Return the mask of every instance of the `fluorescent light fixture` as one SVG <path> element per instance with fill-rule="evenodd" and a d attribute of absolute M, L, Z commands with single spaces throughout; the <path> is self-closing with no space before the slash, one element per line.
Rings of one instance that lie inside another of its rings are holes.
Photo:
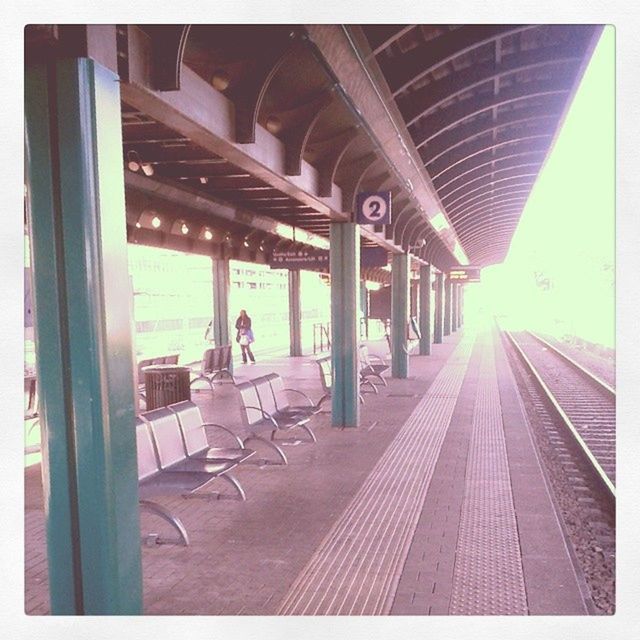
<path fill-rule="evenodd" d="M 161 220 L 158 216 L 154 216 L 151 221 L 151 225 L 155 228 L 157 229 L 158 228 L 161 226 Z"/>
<path fill-rule="evenodd" d="M 205 229 L 204 234 L 204 238 L 209 241 L 213 239 L 213 235 L 210 229 Z"/>
<path fill-rule="evenodd" d="M 142 163 L 141 166 L 143 173 L 148 177 L 154 175 L 154 169 L 152 165 L 148 163 Z"/>
<path fill-rule="evenodd" d="M 464 251 L 458 241 L 456 241 L 454 246 L 453 253 L 459 263 L 465 265 L 469 265 L 469 261 Z"/>
<path fill-rule="evenodd" d="M 445 216 L 442 212 L 438 212 L 436 215 L 429 219 L 429 221 L 433 228 L 438 232 L 442 231 L 449 228 L 449 224 Z"/>
<path fill-rule="evenodd" d="M 183 235 L 187 235 L 189 232 L 189 228 L 185 222 L 183 222 L 181 226 L 181 231 Z"/>

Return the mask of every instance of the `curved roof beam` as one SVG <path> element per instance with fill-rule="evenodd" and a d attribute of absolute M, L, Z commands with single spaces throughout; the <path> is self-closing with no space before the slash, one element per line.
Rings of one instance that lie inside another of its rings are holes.
<path fill-rule="evenodd" d="M 368 28 L 369 33 L 368 38 L 373 57 L 377 55 L 407 33 L 417 27 L 417 25 L 392 25 L 380 24 L 378 25 L 370 25 Z"/>
<path fill-rule="evenodd" d="M 511 224 L 518 219 L 518 213 L 516 212 L 507 210 L 496 215 L 489 212 L 483 216 L 469 218 L 458 225 L 458 229 L 463 233 L 471 230 L 475 227 L 482 228 L 486 226 L 493 228 L 497 226 Z"/>
<path fill-rule="evenodd" d="M 503 90 L 497 95 L 492 94 L 479 99 L 468 99 L 451 106 L 421 120 L 419 129 L 414 125 L 411 131 L 415 144 L 419 148 L 447 130 L 457 126 L 466 120 L 485 112 L 506 105 L 529 99 L 562 96 L 570 92 L 568 78 L 560 77 L 549 80 L 533 82 L 519 83 Z"/>
<path fill-rule="evenodd" d="M 455 218 L 459 212 L 467 210 L 472 207 L 480 206 L 485 202 L 493 201 L 497 198 L 501 198 L 518 194 L 529 194 L 532 186 L 532 182 L 521 183 L 503 186 L 493 189 L 488 189 L 468 199 L 461 201 L 454 207 L 446 209 L 450 217 Z"/>
<path fill-rule="evenodd" d="M 541 157 L 541 163 L 547 151 L 547 142 L 543 139 L 521 143 L 513 143 L 513 146 L 509 146 L 496 150 L 490 149 L 488 155 L 477 155 L 467 160 L 449 168 L 441 173 L 438 178 L 442 183 L 435 188 L 438 189 L 448 184 L 453 180 L 467 174 L 480 167 L 484 167 L 500 160 L 507 158 L 520 158 L 526 155 L 536 155 Z"/>
<path fill-rule="evenodd" d="M 475 185 L 471 184 L 468 189 L 456 194 L 456 197 L 448 201 L 447 198 L 441 197 L 441 201 L 446 208 L 452 206 L 458 202 L 467 198 L 476 192 L 476 194 L 489 187 L 493 187 L 496 185 L 509 186 L 512 180 L 519 180 L 521 183 L 527 181 L 534 182 L 539 172 L 530 173 L 522 172 L 522 170 L 515 170 L 512 174 L 504 177 L 492 178 L 491 174 L 481 182 Z"/>
<path fill-rule="evenodd" d="M 473 65 L 463 70 L 430 83 L 406 97 L 398 97 L 397 104 L 408 127 L 448 101 L 487 82 L 494 81 L 511 74 L 532 70 L 544 66 L 577 62 L 581 61 L 581 56 L 574 53 L 571 47 L 555 46 L 517 53 L 510 55 L 498 63 L 494 61 Z"/>
<path fill-rule="evenodd" d="M 452 224 L 456 224 L 459 219 L 461 219 L 468 214 L 477 214 L 492 208 L 496 210 L 507 205 L 516 206 L 516 203 L 522 209 L 526 203 L 529 191 L 524 195 L 515 197 L 511 194 L 507 194 L 501 198 L 496 200 L 488 199 L 483 202 L 477 203 L 459 211 L 451 217 Z"/>
<path fill-rule="evenodd" d="M 425 164 L 429 164 L 454 149 L 473 140 L 478 137 L 508 126 L 519 125 L 551 119 L 556 120 L 562 112 L 558 109 L 551 109 L 539 106 L 527 109 L 519 109 L 512 112 L 500 114 L 493 120 L 489 119 L 482 121 L 473 121 L 467 125 L 463 125 L 444 132 L 423 148 L 421 155 Z"/>
<path fill-rule="evenodd" d="M 507 204 L 495 207 L 491 206 L 484 207 L 480 210 L 473 210 L 458 218 L 456 224 L 460 224 L 465 227 L 469 221 L 482 220 L 485 216 L 498 215 L 504 215 L 508 214 L 513 216 L 518 219 L 522 211 L 522 207 L 516 204 Z"/>
<path fill-rule="evenodd" d="M 544 129 L 540 129 L 527 132 L 515 131 L 504 137 L 500 140 L 481 140 L 474 144 L 470 144 L 463 148 L 456 154 L 451 159 L 447 158 L 434 162 L 428 171 L 434 179 L 460 164 L 470 160 L 484 153 L 491 152 L 496 149 L 517 143 L 529 143 L 535 140 L 545 140 L 551 138 L 553 134 Z"/>
<path fill-rule="evenodd" d="M 445 63 L 478 47 L 508 35 L 535 28 L 535 25 L 466 25 L 451 31 L 447 30 L 441 36 L 421 44 L 403 55 L 392 58 L 377 60 L 385 76 L 389 79 L 389 87 L 394 97 L 415 82 Z"/>
<path fill-rule="evenodd" d="M 439 192 L 440 198 L 443 203 L 450 197 L 459 192 L 465 193 L 471 188 L 493 182 L 497 182 L 500 179 L 507 179 L 511 177 L 530 175 L 538 175 L 540 166 L 540 163 L 526 163 L 510 164 L 502 168 L 497 168 L 493 167 L 488 171 L 480 173 L 472 178 L 460 179 L 460 184 L 456 184 L 450 189 L 441 189 Z M 487 166 L 498 164 L 491 161 Z"/>
<path fill-rule="evenodd" d="M 144 26 L 145 30 L 151 41 L 151 78 L 154 89 L 161 91 L 176 91 L 180 89 L 181 68 L 185 49 L 191 25 L 177 25 L 153 24 Z"/>
<path fill-rule="evenodd" d="M 227 95 L 233 102 L 235 106 L 236 142 L 244 144 L 255 142 L 255 131 L 259 112 L 270 84 L 279 69 L 290 56 L 304 54 L 304 46 L 299 40 L 282 39 L 272 45 L 271 49 L 266 49 L 263 56 L 257 62 L 255 68 L 228 91 Z"/>

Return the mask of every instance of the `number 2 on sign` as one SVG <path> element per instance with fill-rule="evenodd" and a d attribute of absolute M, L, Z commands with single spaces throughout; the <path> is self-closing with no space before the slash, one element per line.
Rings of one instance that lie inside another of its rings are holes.
<path fill-rule="evenodd" d="M 385 200 L 379 196 L 375 195 L 371 195 L 363 201 L 363 215 L 369 220 L 376 221 L 384 217 L 387 212 L 387 204 Z"/>

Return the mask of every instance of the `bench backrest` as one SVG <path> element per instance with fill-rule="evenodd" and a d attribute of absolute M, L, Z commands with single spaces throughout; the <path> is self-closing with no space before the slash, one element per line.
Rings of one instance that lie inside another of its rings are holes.
<path fill-rule="evenodd" d="M 201 374 L 207 374 L 213 372 L 213 364 L 215 348 L 209 348 L 204 351 L 202 360 L 201 365 Z"/>
<path fill-rule="evenodd" d="M 138 480 L 141 481 L 152 476 L 159 471 L 158 463 L 154 445 L 149 429 L 148 424 L 139 418 L 136 418 L 136 438 L 137 454 Z"/>
<path fill-rule="evenodd" d="M 271 389 L 270 380 L 271 375 L 278 375 L 276 374 L 270 374 L 250 380 L 256 389 L 260 402 L 260 406 L 264 412 L 274 415 L 277 411 L 276 400 Z"/>
<path fill-rule="evenodd" d="M 246 425 L 250 426 L 259 422 L 263 419 L 260 401 L 256 388 L 252 382 L 248 381 L 236 385 L 241 397 L 242 407 L 241 413 Z"/>
<path fill-rule="evenodd" d="M 179 359 L 179 354 L 175 354 L 173 355 L 169 355 L 165 357 L 164 365 L 165 364 L 177 364 Z"/>
<path fill-rule="evenodd" d="M 141 415 L 148 422 L 155 442 L 161 469 L 165 469 L 170 466 L 186 458 L 186 454 L 182 435 L 176 414 L 164 406 Z"/>
<path fill-rule="evenodd" d="M 219 347 L 220 351 L 220 369 L 229 369 L 231 361 L 232 349 L 232 345 L 226 345 Z"/>
<path fill-rule="evenodd" d="M 369 357 L 368 347 L 362 343 L 359 347 L 360 363 L 360 368 L 366 367 L 371 365 Z"/>
<path fill-rule="evenodd" d="M 283 378 L 279 375 L 275 373 L 272 373 L 265 376 L 269 382 L 276 406 L 280 410 L 285 410 L 289 408 L 289 401 L 285 391 L 284 382 Z"/>
<path fill-rule="evenodd" d="M 168 409 L 175 413 L 178 419 L 186 449 L 188 455 L 194 455 L 208 448 L 209 444 L 201 413 L 199 407 L 190 401 L 183 401 L 169 406 Z"/>
<path fill-rule="evenodd" d="M 320 374 L 322 386 L 325 392 L 330 392 L 332 385 L 332 372 L 331 357 L 325 357 L 319 359 L 316 361 L 319 367 Z"/>

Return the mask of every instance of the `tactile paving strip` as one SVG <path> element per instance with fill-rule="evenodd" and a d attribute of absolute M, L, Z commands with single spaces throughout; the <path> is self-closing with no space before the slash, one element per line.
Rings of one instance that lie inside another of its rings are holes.
<path fill-rule="evenodd" d="M 462 507 L 449 613 L 455 615 L 526 615 L 528 611 L 518 533 L 510 481 L 494 353 L 492 348 L 485 348 L 479 378 L 468 457 L 464 499 Z"/>
<path fill-rule="evenodd" d="M 281 603 L 278 613 L 290 615 L 376 615 L 388 613 L 401 568 L 405 560 L 431 478 L 451 417 L 469 360 L 474 337 L 465 335 L 424 396 L 343 513 L 326 536 Z"/>

